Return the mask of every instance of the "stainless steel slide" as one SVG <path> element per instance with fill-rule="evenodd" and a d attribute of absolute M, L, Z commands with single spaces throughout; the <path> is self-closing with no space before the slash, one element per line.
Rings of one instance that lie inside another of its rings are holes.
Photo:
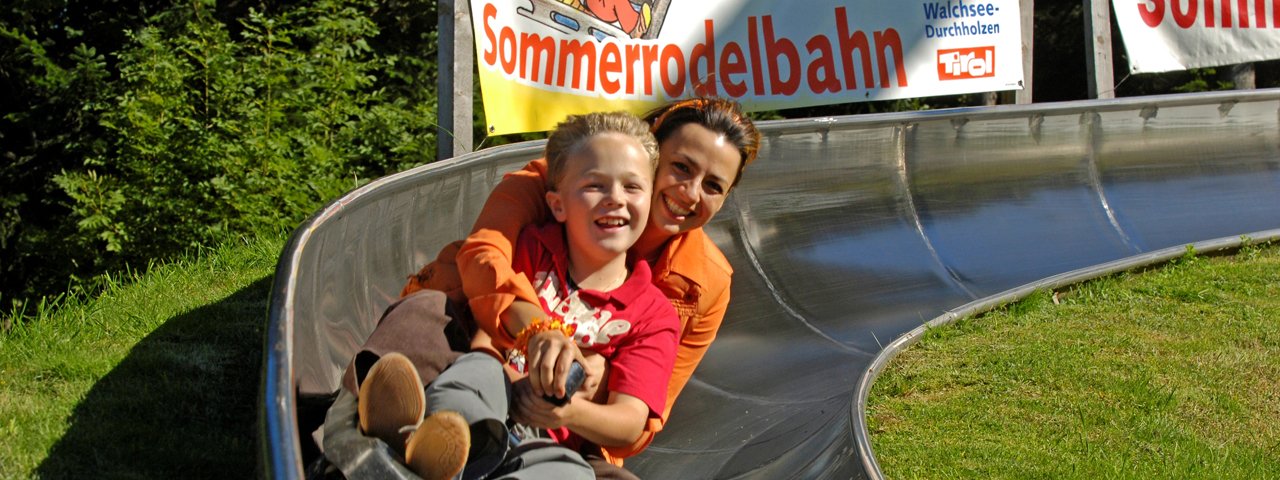
<path fill-rule="evenodd" d="M 866 392 L 879 369 L 929 322 L 940 323 L 1032 291 L 1175 255 L 1193 241 L 1202 249 L 1231 246 L 1244 234 L 1260 240 L 1280 237 L 1280 90 L 1218 93 L 765 122 L 765 146 L 724 209 L 707 229 L 735 266 L 732 304 L 721 332 L 676 406 L 666 429 L 646 452 L 626 464 L 643 478 L 855 478 L 880 476 L 862 419 Z M 298 229 L 279 261 L 271 304 L 263 399 L 263 467 L 268 478 L 300 477 L 316 409 L 337 388 L 340 371 L 409 275 L 433 257 L 440 246 L 464 235 L 490 188 L 503 173 L 538 155 L 540 142 L 485 150 L 380 179 L 335 201 Z"/>

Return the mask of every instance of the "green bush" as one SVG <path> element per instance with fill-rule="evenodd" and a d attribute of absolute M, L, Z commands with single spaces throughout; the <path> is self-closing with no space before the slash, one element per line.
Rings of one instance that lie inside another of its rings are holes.
<path fill-rule="evenodd" d="M 381 3 L 370 0 L 326 0 L 265 11 L 250 9 L 241 16 L 217 12 L 213 1 L 187 1 L 149 17 L 144 26 L 128 31 L 123 47 L 105 57 L 83 44 L 69 60 L 76 66 L 50 81 L 66 92 L 72 84 L 93 82 L 76 110 L 95 125 L 92 143 L 74 151 L 43 181 L 66 215 L 55 229 L 62 249 L 41 249 L 49 254 L 57 250 L 72 267 L 59 278 L 46 278 L 46 287 L 55 289 L 63 282 L 167 257 L 238 234 L 291 229 L 327 201 L 368 180 L 435 158 L 435 97 L 429 88 L 434 72 L 426 55 L 433 55 L 434 12 L 416 14 L 426 3 Z M 0 198 L 0 238 L 12 238 L 14 207 L 30 198 L 6 194 Z M 24 49 L 31 58 L 55 66 L 57 60 L 41 51 L 39 42 L 27 41 Z M 28 285 L 27 291 L 1 293 L 11 298 L 49 292 Z M 393 35 L 381 36 L 380 22 L 399 28 Z M 6 36 L 15 40 L 30 39 L 11 29 Z"/>
<path fill-rule="evenodd" d="M 56 13 L 57 6 L 40 3 L 20 12 L 17 5 L 0 11 L 0 99 L 0 302 L 0 313 L 7 309 L 10 300 L 61 291 L 81 273 L 86 256 L 67 240 L 77 233 L 75 222 L 69 222 L 64 193 L 51 179 L 62 169 L 75 168 L 101 144 L 95 111 L 107 92 L 111 76 L 104 56 L 95 48 L 79 42 L 66 46 L 86 34 L 75 27 L 77 22 Z M 129 14 L 120 13 L 121 20 L 127 23 Z M 101 22 L 119 26 L 117 22 Z"/>
<path fill-rule="evenodd" d="M 95 276 L 129 267 L 139 267 L 238 234 L 290 229 L 327 201 L 364 181 L 435 158 L 436 2 L 432 0 L 327 0 L 315 2 L 216 2 L 209 0 L 115 0 L 105 3 L 62 0 L 25 0 L 0 4 L 0 315 L 22 300 L 93 288 Z M 1082 64 L 1057 60 L 1083 57 L 1081 5 L 1043 2 L 1036 5 L 1036 102 L 1080 99 L 1085 95 Z M 790 118 L 948 107 L 980 103 L 981 94 L 825 106 L 757 113 L 755 118 Z M 1122 96 L 1228 87 L 1213 69 L 1119 77 L 1116 94 Z M 484 138 L 482 118 L 472 136 L 480 147 L 539 137 L 539 133 Z M 1258 63 L 1258 87 L 1275 86 L 1280 61 Z M 1123 53 L 1117 50 L 1118 69 L 1123 70 Z"/>

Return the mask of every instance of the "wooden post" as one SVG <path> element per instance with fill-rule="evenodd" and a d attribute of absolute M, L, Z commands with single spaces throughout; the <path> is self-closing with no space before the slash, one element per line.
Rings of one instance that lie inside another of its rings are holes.
<path fill-rule="evenodd" d="M 1034 0 L 1019 0 L 1020 16 L 1021 46 L 1023 79 L 1020 85 L 1023 89 L 1014 91 L 989 92 L 983 93 L 980 100 L 982 105 L 989 106 L 1012 103 L 1023 104 L 1032 104 L 1032 70 L 1034 46 Z"/>
<path fill-rule="evenodd" d="M 437 132 L 437 160 L 450 158 L 471 151 L 473 147 L 473 95 L 474 39 L 469 11 L 468 0 L 439 0 L 438 5 L 438 31 Z"/>
<path fill-rule="evenodd" d="M 1088 93 L 1090 98 L 1097 99 L 1115 98 L 1114 78 L 1112 64 L 1112 48 L 1109 5 L 1109 0 L 1084 0 L 1084 28 L 1086 40 L 1086 65 L 1088 77 Z"/>
<path fill-rule="evenodd" d="M 1251 90 L 1256 88 L 1256 76 L 1255 65 L 1252 63 L 1244 63 L 1230 66 L 1232 79 L 1235 89 L 1240 90 Z"/>
<path fill-rule="evenodd" d="M 1022 89 L 1016 92 L 1014 101 L 1018 104 L 1029 104 L 1033 102 L 1033 67 L 1034 45 L 1034 0 L 1020 0 L 1020 11 L 1021 21 L 1023 82 Z"/>

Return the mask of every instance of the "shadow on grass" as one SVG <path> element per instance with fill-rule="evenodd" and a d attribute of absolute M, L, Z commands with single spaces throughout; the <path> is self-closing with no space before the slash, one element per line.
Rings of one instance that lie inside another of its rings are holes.
<path fill-rule="evenodd" d="M 141 340 L 113 370 L 96 383 L 72 413 L 67 431 L 37 470 L 39 478 L 249 478 L 254 477 L 257 436 L 255 426 L 263 343 L 271 279 L 268 275 L 222 300 L 173 317 Z"/>

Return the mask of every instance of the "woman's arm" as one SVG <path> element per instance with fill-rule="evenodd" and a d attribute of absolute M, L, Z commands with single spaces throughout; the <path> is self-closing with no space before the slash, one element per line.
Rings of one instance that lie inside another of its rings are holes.
<path fill-rule="evenodd" d="M 491 193 L 474 225 L 472 232 L 458 250 L 456 258 L 464 292 L 479 328 L 488 333 L 496 348 L 503 351 L 511 348 L 514 336 L 536 316 L 542 315 L 535 291 L 527 278 L 515 272 L 512 266 L 514 248 L 522 228 L 527 225 L 544 223 L 549 217 L 545 201 L 546 162 L 542 158 L 528 163 L 523 169 L 507 174 Z M 513 309 L 512 304 L 518 301 L 524 302 Z"/>
<path fill-rule="evenodd" d="M 478 278 L 489 278 L 489 288 L 482 287 L 475 281 L 468 282 L 478 294 L 501 293 L 497 285 L 512 274 L 511 261 L 520 232 L 524 226 L 542 223 L 550 217 L 545 205 L 545 185 L 546 163 L 541 158 L 526 164 L 522 169 L 506 174 L 491 193 L 472 227 L 472 237 L 450 243 L 444 246 L 434 259 L 409 278 L 400 295 L 404 297 L 417 291 L 426 289 L 444 291 L 452 301 L 467 303 L 462 276 L 468 272 Z M 459 264 L 462 259 L 468 262 L 464 265 Z M 466 258 L 459 258 L 464 252 Z"/>

